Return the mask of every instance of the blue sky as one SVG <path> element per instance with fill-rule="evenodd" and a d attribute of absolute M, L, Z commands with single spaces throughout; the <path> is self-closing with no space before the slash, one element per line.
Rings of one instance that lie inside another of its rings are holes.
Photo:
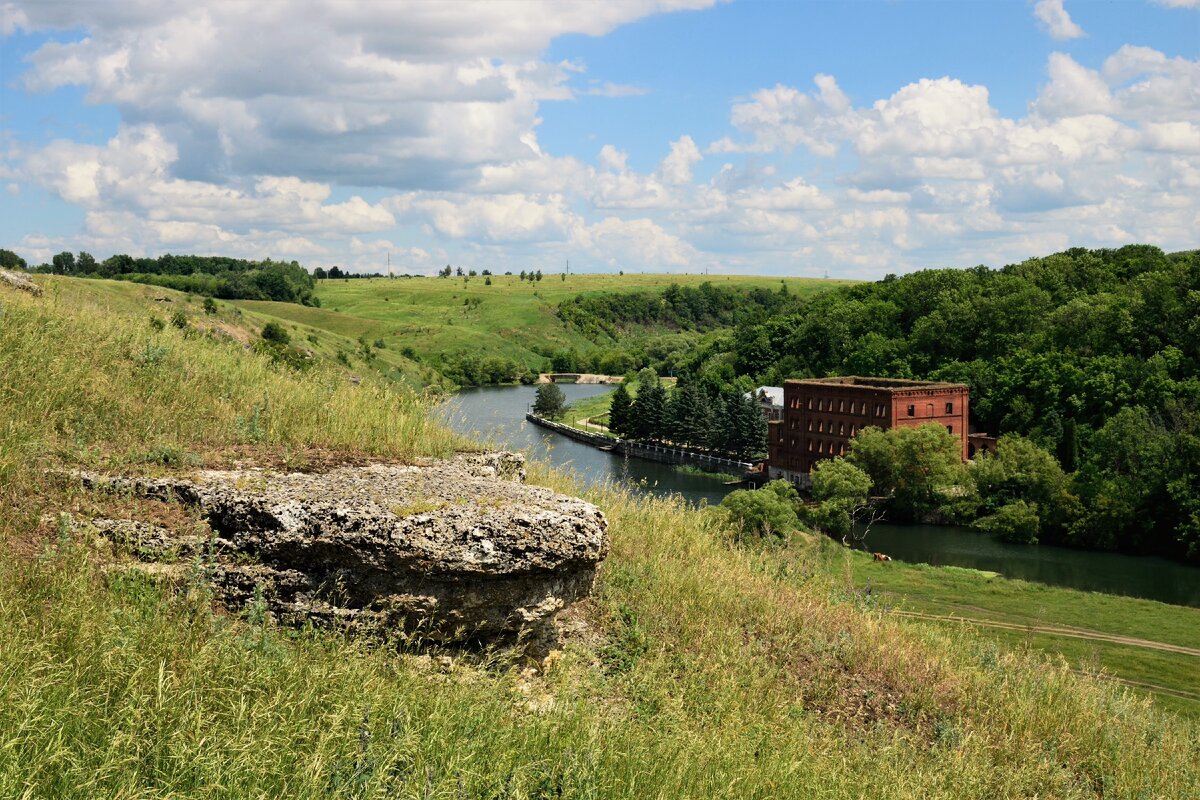
<path fill-rule="evenodd" d="M 306 264 L 381 270 L 388 253 L 399 270 L 431 272 L 445 263 L 496 269 L 555 268 L 568 257 L 576 270 L 696 271 L 871 277 L 929 266 L 1000 264 L 1069 247 L 1151 242 L 1170 250 L 1200 247 L 1200 4 L 1194 0 L 1151 2 L 711 2 L 707 0 L 623 0 L 616 2 L 305 3 L 303 15 L 287 4 L 153 2 L 138 4 L 0 2 L 0 244 L 36 263 L 65 248 L 94 254 L 188 252 L 297 259 Z"/>

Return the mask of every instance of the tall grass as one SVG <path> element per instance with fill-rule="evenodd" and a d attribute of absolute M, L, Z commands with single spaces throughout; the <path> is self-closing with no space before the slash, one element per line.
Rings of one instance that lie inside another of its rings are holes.
<path fill-rule="evenodd" d="M 169 583 L 123 569 L 109 552 L 64 527 L 44 534 L 33 557 L 0 557 L 0 797 L 512 797 L 763 798 L 1184 797 L 1200 795 L 1200 739 L 1194 726 L 1162 714 L 1126 690 L 1074 676 L 1065 666 L 990 645 L 967 632 L 894 622 L 851 589 L 843 552 L 800 539 L 784 550 L 757 551 L 733 545 L 718 515 L 608 487 L 589 494 L 609 515 L 612 550 L 592 598 L 576 612 L 576 631 L 535 676 L 502 652 L 484 663 L 443 669 L 421 655 L 324 631 L 287 631 L 264 624 L 254 609 L 213 612 L 201 578 Z M 79 500 L 30 476 L 31 459 L 86 460 L 146 448 L 147 440 L 193 451 L 246 442 L 246 411 L 267 397 L 272 411 L 260 419 L 265 444 L 328 447 L 400 457 L 449 451 L 454 438 L 424 420 L 418 400 L 368 387 L 349 388 L 284 374 L 241 352 L 143 327 L 141 318 L 97 321 L 85 309 L 4 298 L 0 353 L 4 399 L 18 409 L 5 423 L 6 504 L 0 504 L 0 530 L 27 537 L 43 511 L 67 510 Z M 577 492 L 563 475 L 535 471 L 532 481 Z M 147 345 L 169 349 L 154 365 L 136 362 Z M 170 412 L 200 414 L 196 420 L 173 420 Z M 339 428 L 330 416 L 358 414 Z M 41 494 L 18 497 L 17 483 Z"/>
<path fill-rule="evenodd" d="M 88 462 L 156 453 L 209 450 L 231 445 L 289 448 L 317 447 L 405 459 L 426 455 L 444 455 L 464 443 L 426 416 L 426 403 L 418 394 L 371 382 L 355 387 L 336 372 L 318 369 L 301 375 L 286 371 L 232 343 L 218 343 L 168 326 L 156 331 L 149 323 L 150 314 L 119 314 L 52 292 L 40 300 L 6 291 L 0 325 L 0 476 L 12 476 L 14 468 L 48 457 Z"/>

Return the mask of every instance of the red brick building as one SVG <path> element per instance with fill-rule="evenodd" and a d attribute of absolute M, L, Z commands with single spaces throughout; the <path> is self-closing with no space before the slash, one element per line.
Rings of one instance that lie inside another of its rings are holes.
<path fill-rule="evenodd" d="M 815 462 L 845 454 L 851 439 L 861 428 L 876 427 L 884 429 L 932 424 L 942 425 L 960 441 L 964 461 L 970 456 L 968 437 L 969 388 L 964 384 L 851 376 L 785 381 L 783 419 L 769 423 L 767 473 L 771 479 L 782 478 L 805 486 Z"/>

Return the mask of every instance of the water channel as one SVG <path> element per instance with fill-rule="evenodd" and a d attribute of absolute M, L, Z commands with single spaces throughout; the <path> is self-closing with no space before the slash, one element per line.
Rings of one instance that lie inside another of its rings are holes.
<path fill-rule="evenodd" d="M 1169 603 L 1200 607 L 1200 569 L 1163 559 L 1052 547 L 1013 545 L 968 529 L 945 526 L 904 526 L 876 524 L 869 534 L 867 546 L 903 561 L 966 567 L 997 572 L 1009 577 L 1079 589 L 1142 597 Z M 732 488 L 718 479 L 682 471 L 663 464 L 626 458 L 588 446 L 528 423 L 524 417 L 534 398 L 534 386 L 509 386 L 463 390 L 441 407 L 444 418 L 453 428 L 480 441 L 492 442 L 499 447 L 524 451 L 533 460 L 546 461 L 558 469 L 572 472 L 586 485 L 617 481 L 656 495 L 680 494 L 691 502 L 717 504 Z M 560 384 L 568 402 L 612 391 L 609 385 Z"/>

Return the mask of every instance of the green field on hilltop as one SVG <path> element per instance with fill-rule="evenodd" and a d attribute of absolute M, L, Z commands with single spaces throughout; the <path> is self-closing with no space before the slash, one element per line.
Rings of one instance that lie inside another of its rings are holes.
<path fill-rule="evenodd" d="M 650 274 L 546 275 L 541 282 L 522 281 L 518 276 L 492 276 L 488 286 L 485 277 L 340 279 L 318 281 L 317 295 L 322 307 L 310 308 L 294 304 L 265 301 L 236 301 L 240 308 L 353 339 L 360 336 L 383 340 L 389 350 L 399 351 L 407 347 L 424 359 L 463 354 L 510 359 L 520 367 L 536 372 L 548 367 L 545 353 L 558 350 L 593 351 L 598 344 L 565 323 L 556 314 L 558 303 L 582 295 L 644 291 L 664 291 L 672 285 L 695 286 L 708 282 L 718 285 L 777 289 L 785 285 L 794 296 L 809 296 L 852 281 L 800 278 Z"/>

